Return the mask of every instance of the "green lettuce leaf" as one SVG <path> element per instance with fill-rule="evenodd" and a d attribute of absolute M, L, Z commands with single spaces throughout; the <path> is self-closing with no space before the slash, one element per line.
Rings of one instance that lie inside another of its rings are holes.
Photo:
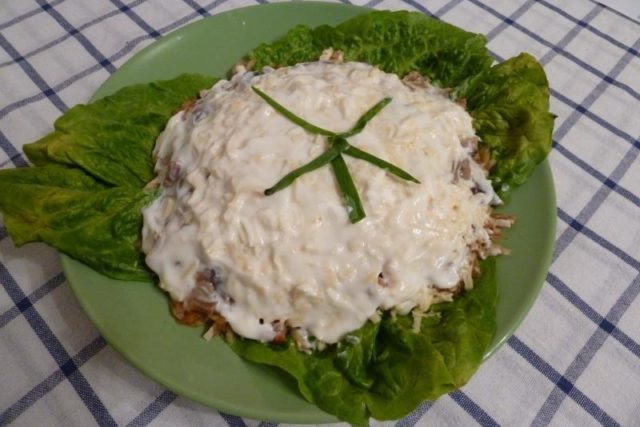
<path fill-rule="evenodd" d="M 115 278 L 126 280 L 148 280 L 150 276 L 140 249 L 141 208 L 156 197 L 155 191 L 147 191 L 126 187 L 107 187 L 78 169 L 56 164 L 51 164 L 42 167 L 0 170 L 0 210 L 3 214 L 6 227 L 16 245 L 39 241 L 44 242 L 85 263 L 96 270 Z"/>
<path fill-rule="evenodd" d="M 491 171 L 492 183 L 502 196 L 506 196 L 512 189 L 524 183 L 533 171 L 536 165 L 545 159 L 551 148 L 554 115 L 549 112 L 549 90 L 547 78 L 541 65 L 530 54 L 522 53 L 466 80 L 455 90 L 454 96 L 465 98 L 472 117 L 475 130 L 482 140 L 482 145 L 490 150 L 492 159 L 495 163 Z"/>
<path fill-rule="evenodd" d="M 25 145 L 24 151 L 36 167 L 0 170 L 0 210 L 9 233 L 17 245 L 39 241 L 44 242 L 112 278 L 126 280 L 151 280 L 151 275 L 145 264 L 140 246 L 141 210 L 156 197 L 157 191 L 143 189 L 144 185 L 153 178 L 152 150 L 157 137 L 171 115 L 177 111 L 185 101 L 195 98 L 199 91 L 210 87 L 216 79 L 196 74 L 185 74 L 175 79 L 127 87 L 92 104 L 76 106 L 68 111 L 55 122 L 55 131 L 34 143 Z"/>
<path fill-rule="evenodd" d="M 489 68 L 492 61 L 485 47 L 486 40 L 484 36 L 467 32 L 450 24 L 427 17 L 421 13 L 401 11 L 397 12 L 375 11 L 368 14 L 359 16 L 345 22 L 334 28 L 326 25 L 312 29 L 302 26 L 295 27 L 282 38 L 271 44 L 263 44 L 249 53 L 247 59 L 255 62 L 254 67 L 259 70 L 266 66 L 286 66 L 298 63 L 317 60 L 324 49 L 331 47 L 344 53 L 345 60 L 365 62 L 379 66 L 382 70 L 403 76 L 412 71 L 418 71 L 431 79 L 437 84 L 444 87 L 456 86 L 465 79 Z"/>
<path fill-rule="evenodd" d="M 42 165 L 54 162 L 78 167 L 95 177 L 114 186 L 142 187 L 153 178 L 152 152 L 156 138 L 166 124 L 169 117 L 180 109 L 184 102 L 197 96 L 199 90 L 211 87 L 216 80 L 211 77 L 194 74 L 184 74 L 174 79 L 126 87 L 112 95 L 87 105 L 78 105 L 65 112 L 54 124 L 54 131 L 38 141 L 24 146 L 25 155 L 36 165 Z"/>
<path fill-rule="evenodd" d="M 237 338 L 227 341 L 234 351 L 247 360 L 280 368 L 295 378 L 304 397 L 325 411 L 335 415 L 342 420 L 356 424 L 366 424 L 370 416 L 380 420 L 401 418 L 425 400 L 433 399 L 463 386 L 478 368 L 495 331 L 495 317 L 497 286 L 495 276 L 495 259 L 491 258 L 481 263 L 482 276 L 477 280 L 472 291 L 463 293 L 450 302 L 433 306 L 428 316 L 422 319 L 420 333 L 412 332 L 413 319 L 408 316 L 385 316 L 378 324 L 368 323 L 360 329 L 349 334 L 339 343 L 323 351 L 309 354 L 298 351 L 292 339 L 281 345 L 261 343 L 253 340 Z"/>

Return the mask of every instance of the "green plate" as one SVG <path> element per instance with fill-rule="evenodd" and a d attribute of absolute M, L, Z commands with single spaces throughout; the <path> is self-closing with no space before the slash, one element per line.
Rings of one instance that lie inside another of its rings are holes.
<path fill-rule="evenodd" d="M 170 315 L 166 296 L 150 283 L 134 283 L 112 280 L 63 255 L 62 263 L 69 282 L 86 313 L 111 346 L 145 374 L 177 393 L 227 413 L 271 421 L 312 423 L 337 421 L 334 417 L 306 402 L 299 394 L 293 380 L 272 368 L 250 364 L 240 359 L 219 340 L 207 342 L 201 338 L 202 330 L 178 325 Z M 305 2 L 272 4 L 238 9 L 201 20 L 176 31 L 149 46 L 133 57 L 106 81 L 91 99 L 98 99 L 128 85 L 173 77 L 184 72 L 195 72 L 223 76 L 240 57 L 260 43 L 274 40 L 296 24 L 315 26 L 322 24 L 335 24 L 368 11 L 363 8 L 334 4 Z M 532 305 L 544 281 L 551 258 L 555 231 L 555 197 L 551 171 L 545 160 L 526 184 L 513 193 L 512 201 L 502 210 L 517 215 L 517 224 L 508 234 L 505 245 L 513 250 L 511 256 L 499 258 L 498 266 L 499 300 L 496 338 L 485 356 L 492 354 L 516 329 Z"/>

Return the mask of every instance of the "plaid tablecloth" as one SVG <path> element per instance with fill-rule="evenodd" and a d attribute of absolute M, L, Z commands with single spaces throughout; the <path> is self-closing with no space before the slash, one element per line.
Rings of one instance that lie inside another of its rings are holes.
<path fill-rule="evenodd" d="M 591 1 L 374 0 L 356 3 L 380 9 L 410 9 L 433 15 L 466 29 L 488 35 L 491 52 L 500 59 L 528 50 L 544 63 L 552 88 L 552 111 L 558 115 L 550 160 L 555 178 L 558 203 L 557 242 L 553 262 L 542 293 L 521 328 L 479 371 L 466 387 L 433 403 L 426 403 L 397 424 L 460 425 L 640 425 L 640 193 L 640 24 Z M 0 424 L 26 425 L 264 425 L 268 424 L 220 413 L 173 394 L 135 370 L 103 340 L 90 323 L 67 286 L 55 251 L 37 243 L 17 249 L 0 224 Z M 5 0 L 0 3 L 0 168 L 26 166 L 21 147 L 50 131 L 53 120 L 73 104 L 84 102 L 109 75 L 141 48 L 177 28 L 207 16 L 254 3 L 250 0 L 28 0 Z"/>

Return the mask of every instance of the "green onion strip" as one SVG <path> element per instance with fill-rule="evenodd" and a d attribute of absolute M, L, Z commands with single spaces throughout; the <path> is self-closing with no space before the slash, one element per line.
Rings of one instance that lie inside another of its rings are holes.
<path fill-rule="evenodd" d="M 265 190 L 264 194 L 268 196 L 289 186 L 299 177 L 328 164 L 332 166 L 350 221 L 356 223 L 365 218 L 366 214 L 353 180 L 342 155 L 345 154 L 358 159 L 366 161 L 404 180 L 420 183 L 417 179 L 402 169 L 365 151 L 359 149 L 349 144 L 347 138 L 361 132 L 370 120 L 378 114 L 385 106 L 391 102 L 392 98 L 385 97 L 366 112 L 359 118 L 353 128 L 346 132 L 338 134 L 314 125 L 291 112 L 268 95 L 252 85 L 254 92 L 276 111 L 292 122 L 303 128 L 310 133 L 327 136 L 329 148 L 323 153 L 304 165 L 288 173 L 273 186 Z"/>

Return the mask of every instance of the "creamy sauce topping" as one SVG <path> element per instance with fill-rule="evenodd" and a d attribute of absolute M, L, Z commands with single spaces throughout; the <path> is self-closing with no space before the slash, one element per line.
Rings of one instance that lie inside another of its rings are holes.
<path fill-rule="evenodd" d="M 470 150 L 463 142 L 475 136 L 470 115 L 436 88 L 423 89 L 407 87 L 398 77 L 366 64 L 316 62 L 254 74 L 241 71 L 229 81 L 221 81 L 208 91 L 192 110 L 174 115 L 155 144 L 156 170 L 164 187 L 162 195 L 144 211 L 143 247 L 148 265 L 158 274 L 161 288 L 181 302 L 194 290 L 199 272 L 214 277 L 215 290 L 207 296 L 239 335 L 267 342 L 276 336 L 272 322 L 281 320 L 326 343 L 335 343 L 347 333 L 360 327 L 381 308 L 406 313 L 414 309 L 426 310 L 441 289 L 452 289 L 471 274 L 470 244 L 490 242 L 485 226 L 490 214 L 490 203 L 497 199 L 479 166 L 470 157 Z M 359 134 L 348 139 L 351 144 L 395 164 L 420 180 L 420 184 L 404 181 L 367 162 L 344 156 L 368 216 L 356 225 L 350 223 L 329 165 L 297 179 L 291 186 L 268 197 L 262 193 L 286 174 L 327 150 L 326 137 L 311 135 L 276 112 L 250 89 L 253 84 L 293 112 L 316 125 L 339 133 L 350 129 L 364 112 L 386 96 L 394 98 Z M 468 177 L 458 177 L 455 166 L 469 161 Z"/>

